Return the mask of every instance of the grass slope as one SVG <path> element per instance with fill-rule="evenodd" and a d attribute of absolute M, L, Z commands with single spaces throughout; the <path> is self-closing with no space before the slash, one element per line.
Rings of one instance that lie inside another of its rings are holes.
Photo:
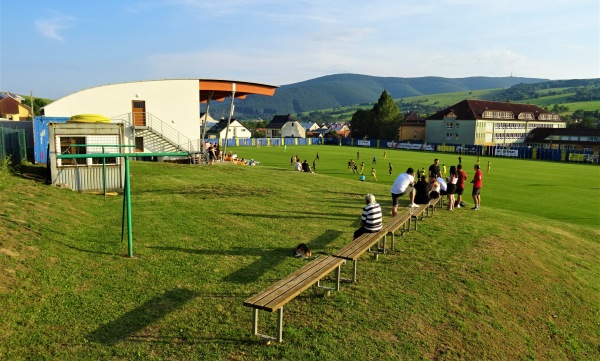
<path fill-rule="evenodd" d="M 243 300 L 306 263 L 290 256 L 295 245 L 304 241 L 315 251 L 331 253 L 348 243 L 357 225 L 364 193 L 375 193 L 387 214 L 390 208 L 389 189 L 393 177 L 388 176 L 382 150 L 372 149 L 378 157 L 378 182 L 360 182 L 345 169 L 348 158 L 356 156 L 357 148 L 316 146 L 277 148 L 237 148 L 239 155 L 262 160 L 258 168 L 221 164 L 210 167 L 138 162 L 132 164 L 134 259 L 126 258 L 126 242 L 121 242 L 121 196 L 107 199 L 55 188 L 0 171 L 0 305 L 0 359 L 209 359 L 213 360 L 278 359 L 334 360 L 351 359 L 595 359 L 600 358 L 598 317 L 600 313 L 600 231 L 598 227 L 598 188 L 593 184 L 568 188 L 569 180 L 596 178 L 598 168 L 552 163 L 493 159 L 492 175 L 485 175 L 481 212 L 464 209 L 440 212 L 397 241 L 397 251 L 374 261 L 365 257 L 359 264 L 359 283 L 342 285 L 342 291 L 324 299 L 320 291 L 308 290 L 287 306 L 284 317 L 284 343 L 267 348 L 250 335 L 251 309 L 242 306 Z M 433 154 L 388 151 L 388 161 L 395 165 L 394 177 L 408 165 L 428 166 Z M 288 158 L 294 153 L 311 160 L 318 151 L 317 175 L 291 172 Z M 261 313 L 261 332 L 274 334 L 275 314 Z M 511 183 L 536 184 L 554 176 L 551 183 L 563 186 L 510 187 Z M 372 159 L 369 149 L 359 149 L 361 158 Z M 512 207 L 518 197 L 535 197 Z M 571 202 L 561 203 L 565 193 Z"/>

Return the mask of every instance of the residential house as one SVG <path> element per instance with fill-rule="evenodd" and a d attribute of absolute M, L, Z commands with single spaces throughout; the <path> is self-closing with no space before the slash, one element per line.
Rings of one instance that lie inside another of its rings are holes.
<path fill-rule="evenodd" d="M 246 128 L 239 122 L 235 119 L 231 119 L 228 132 L 227 129 L 227 124 L 228 120 L 223 118 L 216 124 L 209 129 L 206 133 L 206 137 L 210 139 L 214 139 L 216 138 L 220 139 L 245 138 L 251 138 L 251 131 Z"/>
<path fill-rule="evenodd" d="M 562 121 L 559 116 L 534 105 L 478 100 L 464 100 L 440 111 L 426 118 L 425 140 L 429 143 L 483 145 L 494 146 L 492 145 L 507 146 L 516 143 L 524 143 L 528 133 L 537 128 L 566 128 L 566 122 Z"/>
<path fill-rule="evenodd" d="M 301 123 L 301 125 L 307 130 L 305 131 L 311 132 L 316 130 L 320 128 L 318 124 L 313 122 L 308 122 L 304 123 Z"/>
<path fill-rule="evenodd" d="M 11 93 L 5 92 L 7 93 L 0 93 L 0 118 L 14 121 L 27 120 L 31 120 L 33 113 L 31 107 L 26 105 L 27 104 L 22 103 L 23 98 L 17 95 Z"/>
<path fill-rule="evenodd" d="M 266 136 L 268 138 L 282 138 L 286 137 L 297 138 L 306 138 L 306 130 L 298 120 L 292 118 L 290 114 L 285 115 L 275 115 L 269 123 L 265 126 Z"/>
<path fill-rule="evenodd" d="M 349 127 L 344 123 L 334 123 L 329 126 L 329 131 L 332 132 L 336 132 L 340 137 L 345 138 L 349 136 L 351 132 Z"/>

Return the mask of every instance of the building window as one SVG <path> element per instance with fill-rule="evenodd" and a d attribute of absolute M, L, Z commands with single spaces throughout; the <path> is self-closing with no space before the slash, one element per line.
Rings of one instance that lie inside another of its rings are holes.
<path fill-rule="evenodd" d="M 109 145 L 118 145 L 118 135 L 89 135 L 87 136 L 56 136 L 57 145 L 60 147 L 61 154 L 86 154 L 119 153 L 120 147 L 110 147 Z M 60 168 L 62 166 L 79 165 L 100 165 L 104 164 L 111 165 L 118 164 L 118 159 L 115 157 L 106 157 L 103 164 L 103 158 L 87 158 L 65 159 L 57 159 L 57 164 Z"/>
<path fill-rule="evenodd" d="M 533 115 L 532 113 L 528 113 L 524 112 L 525 113 L 519 113 L 518 115 L 518 119 L 524 119 L 529 120 L 534 119 Z"/>
<path fill-rule="evenodd" d="M 453 123 L 449 122 L 446 123 L 446 128 L 448 129 L 452 129 L 453 127 Z"/>
<path fill-rule="evenodd" d="M 84 145 L 86 141 L 85 137 L 63 136 L 57 138 L 58 142 L 60 146 L 60 154 L 86 154 L 86 147 L 76 146 L 77 145 Z M 86 158 L 78 158 L 76 159 L 58 159 L 58 166 L 75 165 L 86 165 Z"/>

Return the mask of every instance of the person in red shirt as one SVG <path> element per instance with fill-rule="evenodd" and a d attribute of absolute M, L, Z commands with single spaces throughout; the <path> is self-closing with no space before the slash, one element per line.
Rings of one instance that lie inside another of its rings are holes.
<path fill-rule="evenodd" d="M 457 197 L 455 204 L 456 209 L 461 207 L 460 203 L 462 202 L 462 196 L 464 191 L 465 185 L 466 180 L 467 181 L 468 177 L 466 173 L 462 168 L 462 164 L 458 164 L 460 165 L 457 165 L 457 172 L 458 176 L 457 187 L 456 193 Z"/>
<path fill-rule="evenodd" d="M 479 210 L 480 208 L 480 192 L 482 185 L 482 173 L 480 169 L 479 164 L 475 164 L 474 166 L 475 174 L 473 180 L 470 182 L 473 184 L 473 188 L 472 195 L 475 205 L 472 209 L 475 210 Z"/>

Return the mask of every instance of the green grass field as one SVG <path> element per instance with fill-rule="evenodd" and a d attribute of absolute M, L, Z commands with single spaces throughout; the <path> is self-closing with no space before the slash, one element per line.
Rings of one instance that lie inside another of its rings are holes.
<path fill-rule="evenodd" d="M 458 208 L 455 212 L 442 211 L 419 223 L 419 230 L 397 238 L 396 250 L 376 260 L 364 256 L 359 265 L 358 284 L 343 284 L 341 291 L 325 298 L 320 290 L 307 290 L 285 307 L 283 343 L 267 347 L 251 335 L 251 309 L 243 306 L 242 301 L 302 266 L 307 261 L 291 257 L 297 243 L 306 243 L 316 252 L 332 253 L 349 242 L 358 225 L 365 192 L 377 195 L 388 220 L 391 203 L 389 189 L 393 179 L 408 166 L 427 168 L 436 155 L 444 164 L 456 163 L 457 155 L 389 150 L 385 161 L 382 149 L 326 146 L 235 148 L 239 156 L 262 161 L 259 167 L 229 165 L 197 166 L 144 162 L 132 162 L 132 189 L 134 258 L 127 258 L 127 243 L 121 241 L 122 198 L 82 194 L 52 187 L 0 170 L 0 359 L 104 360 L 108 359 L 213 360 L 519 359 L 587 360 L 600 358 L 600 189 L 595 182 L 600 172 L 597 166 L 492 158 L 491 174 L 484 174 L 481 212 Z M 376 155 L 378 181 L 360 182 L 345 166 L 358 150 L 367 170 Z M 312 162 L 318 151 L 317 174 L 292 172 L 289 159 L 296 154 Z M 276 314 L 261 313 L 261 332 L 274 334 Z M 476 158 L 463 156 L 463 164 L 472 164 Z M 387 175 L 387 164 L 394 165 L 394 176 Z"/>

